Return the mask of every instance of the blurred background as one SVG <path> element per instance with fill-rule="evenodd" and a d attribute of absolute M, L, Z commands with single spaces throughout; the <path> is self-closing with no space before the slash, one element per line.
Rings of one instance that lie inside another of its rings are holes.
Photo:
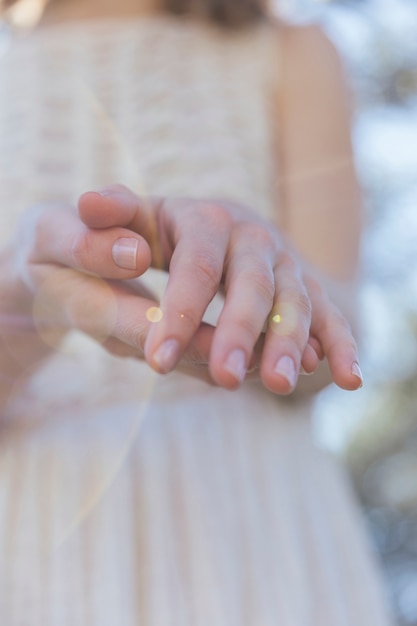
<path fill-rule="evenodd" d="M 278 7 L 296 21 L 319 20 L 341 52 L 350 75 L 355 99 L 354 140 L 359 175 L 364 189 L 366 216 L 366 229 L 363 248 L 362 332 L 362 359 L 365 387 L 354 395 L 332 388 L 322 393 L 317 404 L 315 422 L 317 439 L 323 445 L 346 460 L 384 568 L 386 579 L 399 626 L 417 626 L 417 0 L 280 0 Z"/>
<path fill-rule="evenodd" d="M 354 117 L 353 136 L 359 175 L 364 189 L 366 226 L 363 249 L 362 332 L 362 364 L 365 380 L 364 388 L 354 394 L 331 388 L 323 392 L 318 399 L 315 417 L 315 430 L 318 443 L 346 460 L 382 563 L 398 626 L 417 626 L 417 0 L 276 0 L 278 10 L 296 21 L 319 21 L 336 44 L 345 61 L 354 96 Z M 36 21 L 39 0 L 25 2 L 25 16 Z M 8 33 L 0 28 L 0 53 L 7 44 Z"/>

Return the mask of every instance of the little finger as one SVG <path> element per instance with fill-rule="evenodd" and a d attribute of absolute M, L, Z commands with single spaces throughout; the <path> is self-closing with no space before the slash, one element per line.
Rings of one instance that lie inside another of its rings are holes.
<path fill-rule="evenodd" d="M 348 390 L 355 390 L 362 386 L 363 380 L 359 364 L 358 348 L 349 324 L 338 308 L 331 302 L 324 293 L 316 289 L 312 294 L 313 306 L 312 332 L 319 342 L 328 361 L 331 374 L 335 383 L 342 388 Z"/>

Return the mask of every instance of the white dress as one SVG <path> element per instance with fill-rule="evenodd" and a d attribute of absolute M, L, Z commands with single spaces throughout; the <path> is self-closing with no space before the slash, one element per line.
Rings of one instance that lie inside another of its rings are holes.
<path fill-rule="evenodd" d="M 389 624 L 382 587 L 362 521 L 344 473 L 332 457 L 314 446 L 310 430 L 310 402 L 296 403 L 276 397 L 257 384 L 248 382 L 235 394 L 176 373 L 161 378 L 140 362 L 113 358 L 85 337 L 74 334 L 29 384 L 12 388 L 0 438 L 0 624 L 7 626 L 385 626 Z M 257 209 L 265 216 L 278 217 L 274 120 L 271 107 L 279 85 L 279 35 L 269 26 L 227 35 L 212 27 L 165 18 L 151 18 L 53 26 L 28 37 L 18 37 L 0 60 L 0 176 L 1 237 L 6 239 L 20 210 L 42 200 L 75 201 L 79 193 L 118 181 L 143 194 L 231 197 Z M 153 285 L 161 281 L 154 271 L 148 278 Z"/>

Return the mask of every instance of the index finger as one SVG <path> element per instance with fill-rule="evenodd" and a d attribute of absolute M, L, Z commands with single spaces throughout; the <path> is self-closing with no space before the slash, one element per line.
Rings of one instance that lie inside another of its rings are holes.
<path fill-rule="evenodd" d="M 162 203 L 160 198 L 149 196 L 139 197 L 124 185 L 112 185 L 99 191 L 90 191 L 81 195 L 78 201 L 78 212 L 81 219 L 86 225 L 93 229 L 106 229 L 119 226 L 125 227 L 142 236 L 150 246 L 152 258 L 152 266 L 159 269 L 166 269 L 170 255 L 168 243 L 164 234 L 160 232 L 158 221 L 159 208 Z"/>
<path fill-rule="evenodd" d="M 145 354 L 148 362 L 157 372 L 166 373 L 175 367 L 200 326 L 205 311 L 219 288 L 222 278 L 224 261 L 229 240 L 231 219 L 228 212 L 218 203 L 190 199 L 172 200 L 168 203 L 158 198 L 140 198 L 124 186 L 116 185 L 99 192 L 89 192 L 80 197 L 78 209 L 81 219 L 92 228 L 106 228 L 117 225 L 122 225 L 133 230 L 143 236 L 151 246 L 152 266 L 169 270 L 169 279 L 158 313 L 149 331 L 145 346 Z"/>
<path fill-rule="evenodd" d="M 160 304 L 161 314 L 160 321 L 151 327 L 145 345 L 145 356 L 152 367 L 161 373 L 169 372 L 177 363 L 200 326 L 205 311 L 218 290 L 222 279 L 224 262 L 229 240 L 229 220 L 225 211 L 216 203 L 188 200 L 181 203 L 175 224 L 174 251 L 170 260 L 168 284 Z"/>

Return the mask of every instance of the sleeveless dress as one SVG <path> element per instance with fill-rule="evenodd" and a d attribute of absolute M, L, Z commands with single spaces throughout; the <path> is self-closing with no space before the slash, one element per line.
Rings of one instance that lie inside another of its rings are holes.
<path fill-rule="evenodd" d="M 374 557 L 346 476 L 331 455 L 314 447 L 310 422 L 311 401 L 295 402 L 275 396 L 251 381 L 233 393 L 177 373 L 161 378 L 141 362 L 113 357 L 88 338 L 74 333 L 26 386 L 14 386 L 0 432 L 0 623 L 9 626 L 384 626 L 390 623 Z M 257 209 L 263 215 L 279 219 L 275 138 L 280 136 L 271 110 L 279 85 L 279 34 L 268 24 L 243 32 L 226 34 L 211 26 L 161 17 L 53 26 L 14 39 L 0 60 L 0 180 L 1 238 L 6 240 L 22 208 L 44 201 L 75 201 L 80 192 L 121 181 L 141 194 L 233 198 Z M 147 277 L 152 288 L 163 289 L 163 278 L 154 270 Z"/>

